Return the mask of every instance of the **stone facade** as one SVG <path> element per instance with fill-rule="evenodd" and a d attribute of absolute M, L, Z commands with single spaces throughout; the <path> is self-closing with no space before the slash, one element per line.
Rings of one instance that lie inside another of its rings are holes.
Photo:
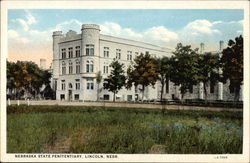
<path fill-rule="evenodd" d="M 98 25 L 92 24 L 83 24 L 82 27 L 81 34 L 77 34 L 76 32 L 71 30 L 65 34 L 60 31 L 53 32 L 53 59 L 52 68 L 53 75 L 52 86 L 56 91 L 56 100 L 66 100 L 75 101 L 79 100 L 92 101 L 96 101 L 97 97 L 98 85 L 96 81 L 96 75 L 100 70 L 102 78 L 102 81 L 99 85 L 99 98 L 102 100 L 113 100 L 113 93 L 103 89 L 103 79 L 106 78 L 111 71 L 109 64 L 115 59 L 124 64 L 126 70 L 134 58 L 141 53 L 145 54 L 147 52 L 156 57 L 171 56 L 174 49 L 162 47 L 146 43 L 130 40 L 100 34 L 100 29 Z M 119 91 L 116 97 L 117 100 L 124 101 L 129 101 L 140 100 L 142 96 L 142 93 L 139 88 L 132 87 L 132 88 L 128 90 L 124 88 Z M 145 100 L 159 100 L 161 87 L 160 82 L 157 83 L 154 87 L 147 87 L 145 90 Z M 178 86 L 174 86 L 174 84 L 170 82 L 164 89 L 164 98 L 167 99 L 180 98 L 180 94 Z M 193 86 L 193 93 L 187 93 L 184 98 L 193 99 L 204 98 L 201 86 Z M 218 84 L 215 84 L 214 89 L 214 93 L 209 92 L 208 97 L 210 100 L 218 100 L 218 92 L 222 90 L 218 90 Z M 228 93 L 228 85 L 224 85 L 223 88 L 223 98 L 227 100 L 231 99 L 232 94 Z M 201 50 L 205 49 L 203 44 Z"/>

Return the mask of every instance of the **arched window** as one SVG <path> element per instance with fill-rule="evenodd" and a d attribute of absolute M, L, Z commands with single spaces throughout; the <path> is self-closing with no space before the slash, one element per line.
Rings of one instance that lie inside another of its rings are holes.
<path fill-rule="evenodd" d="M 69 62 L 69 74 L 72 74 L 73 72 L 73 64 L 70 60 Z"/>
<path fill-rule="evenodd" d="M 92 73 L 94 70 L 94 62 L 89 60 L 87 60 L 86 69 L 87 74 L 88 73 Z"/>
<path fill-rule="evenodd" d="M 65 80 L 62 80 L 61 83 L 61 90 L 65 90 Z"/>
<path fill-rule="evenodd" d="M 79 74 L 80 72 L 80 61 L 78 60 L 76 60 L 76 74 Z"/>
<path fill-rule="evenodd" d="M 73 58 L 73 47 L 71 47 L 69 48 L 68 49 L 69 58 Z"/>
<path fill-rule="evenodd" d="M 64 59 L 66 58 L 66 49 L 64 47 L 62 50 L 61 48 L 62 56 L 61 58 Z"/>
<path fill-rule="evenodd" d="M 75 49 L 76 57 L 80 57 L 80 46 L 76 46 L 76 51 Z"/>
<path fill-rule="evenodd" d="M 80 90 L 80 79 L 76 79 L 75 81 L 76 81 L 75 85 L 75 89 L 78 90 Z"/>
<path fill-rule="evenodd" d="M 72 89 L 73 88 L 72 83 L 69 83 L 69 89 Z"/>
<path fill-rule="evenodd" d="M 65 75 L 66 73 L 66 64 L 63 60 L 62 65 L 62 75 Z"/>

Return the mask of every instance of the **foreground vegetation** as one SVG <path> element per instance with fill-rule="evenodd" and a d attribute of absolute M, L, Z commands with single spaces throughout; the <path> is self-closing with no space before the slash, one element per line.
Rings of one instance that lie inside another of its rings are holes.
<path fill-rule="evenodd" d="M 242 112 L 221 112 L 199 111 L 181 111 L 153 109 L 117 108 L 68 106 L 24 106 L 26 105 L 16 106 L 12 105 L 7 107 L 7 153 L 38 153 L 42 152 L 81 153 L 150 153 L 187 154 L 191 153 L 198 154 L 224 154 L 229 153 L 234 154 L 242 153 L 243 133 L 243 128 L 242 121 L 243 117 Z"/>

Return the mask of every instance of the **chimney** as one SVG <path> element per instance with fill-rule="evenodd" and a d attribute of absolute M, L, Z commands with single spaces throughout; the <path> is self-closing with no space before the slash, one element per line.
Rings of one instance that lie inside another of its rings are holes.
<path fill-rule="evenodd" d="M 200 46 L 200 54 L 204 54 L 204 43 L 201 43 Z"/>
<path fill-rule="evenodd" d="M 220 51 L 223 51 L 224 47 L 224 42 L 222 41 L 220 41 L 219 44 L 220 47 L 219 48 Z"/>
<path fill-rule="evenodd" d="M 46 59 L 40 59 L 40 67 L 42 70 L 46 69 Z"/>

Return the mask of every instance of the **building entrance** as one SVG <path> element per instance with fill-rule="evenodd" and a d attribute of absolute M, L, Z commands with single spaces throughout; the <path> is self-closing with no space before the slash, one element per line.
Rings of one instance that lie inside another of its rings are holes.
<path fill-rule="evenodd" d="M 72 90 L 69 90 L 68 95 L 69 99 L 67 100 L 72 101 Z"/>

